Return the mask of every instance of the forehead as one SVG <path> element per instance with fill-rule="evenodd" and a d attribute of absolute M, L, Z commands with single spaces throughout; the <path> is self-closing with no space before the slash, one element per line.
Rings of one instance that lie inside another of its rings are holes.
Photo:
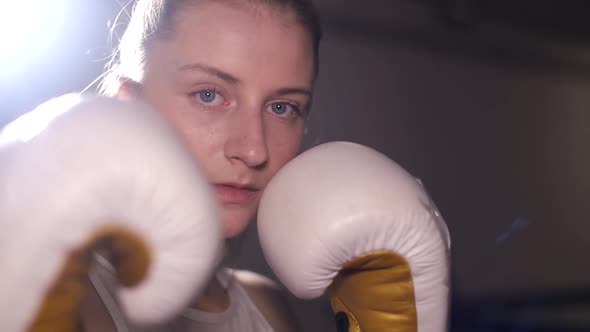
<path fill-rule="evenodd" d="M 296 20 L 293 14 L 283 9 L 260 5 L 255 7 L 234 4 L 230 2 L 206 1 L 195 5 L 189 5 L 178 12 L 174 21 L 173 34 L 165 39 L 157 42 L 153 46 L 153 51 L 148 56 L 148 62 L 155 62 L 154 65 L 169 70 L 193 63 L 204 63 L 227 72 L 243 80 L 250 78 L 263 78 L 268 81 L 277 80 L 288 80 L 290 84 L 311 85 L 314 71 L 313 46 L 310 35 Z"/>

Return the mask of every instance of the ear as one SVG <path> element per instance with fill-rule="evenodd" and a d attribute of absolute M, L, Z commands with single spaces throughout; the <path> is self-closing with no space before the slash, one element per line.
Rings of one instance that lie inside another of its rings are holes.
<path fill-rule="evenodd" d="M 127 78 L 121 78 L 118 90 L 116 94 L 116 97 L 126 100 L 133 99 L 137 99 L 141 93 L 142 87 L 141 83 Z"/>

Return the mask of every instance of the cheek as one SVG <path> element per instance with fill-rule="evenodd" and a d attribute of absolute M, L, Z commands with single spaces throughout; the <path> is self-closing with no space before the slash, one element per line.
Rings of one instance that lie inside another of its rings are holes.
<path fill-rule="evenodd" d="M 219 173 L 219 165 L 220 158 L 223 158 L 223 142 L 222 129 L 213 125 L 208 125 L 180 118 L 180 120 L 176 125 L 176 129 L 189 148 L 193 156 L 199 163 L 209 178 L 214 178 L 216 173 Z"/>
<path fill-rule="evenodd" d="M 165 118 L 170 124 L 189 148 L 192 154 L 204 167 L 207 172 L 209 172 L 208 168 L 210 161 L 219 149 L 221 138 L 221 129 L 215 127 L 215 123 L 205 118 L 198 118 L 198 114 L 193 110 L 189 109 L 175 98 L 154 98 L 154 100 L 149 101 Z"/>
<path fill-rule="evenodd" d="M 296 156 L 299 150 L 303 134 L 303 121 L 300 122 L 287 129 L 283 128 L 273 128 L 268 131 L 267 139 L 271 163 L 272 164 L 273 174 L 280 168 Z"/>

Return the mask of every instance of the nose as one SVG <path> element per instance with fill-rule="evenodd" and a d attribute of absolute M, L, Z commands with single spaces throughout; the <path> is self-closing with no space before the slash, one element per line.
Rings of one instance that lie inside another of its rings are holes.
<path fill-rule="evenodd" d="M 263 118 L 260 112 L 246 112 L 242 110 L 235 113 L 230 125 L 228 138 L 225 145 L 225 155 L 231 162 L 241 162 L 251 168 L 262 168 L 268 161 L 268 149 L 264 127 Z"/>

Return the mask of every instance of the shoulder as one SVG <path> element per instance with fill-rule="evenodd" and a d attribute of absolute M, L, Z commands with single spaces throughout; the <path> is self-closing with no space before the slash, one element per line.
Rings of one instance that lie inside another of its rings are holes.
<path fill-rule="evenodd" d="M 257 273 L 245 270 L 234 270 L 234 274 L 237 280 L 244 289 L 252 301 L 267 320 L 276 332 L 292 332 L 301 330 L 294 314 L 288 302 L 288 296 L 285 290 L 277 283 L 269 278 Z"/>

